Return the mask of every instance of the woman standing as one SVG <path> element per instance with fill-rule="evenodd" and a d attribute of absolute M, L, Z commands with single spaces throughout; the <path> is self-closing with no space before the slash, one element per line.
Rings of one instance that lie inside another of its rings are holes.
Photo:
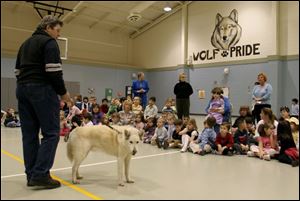
<path fill-rule="evenodd" d="M 174 93 L 176 96 L 176 105 L 178 117 L 178 119 L 182 119 L 183 116 L 186 117 L 190 116 L 189 115 L 190 103 L 189 96 L 193 94 L 193 90 L 191 85 L 184 80 L 186 80 L 186 76 L 185 73 L 180 73 L 179 76 L 179 82 L 175 85 L 174 89 Z"/>
<path fill-rule="evenodd" d="M 148 82 L 145 80 L 144 79 L 144 74 L 143 72 L 139 72 L 138 75 L 138 80 L 133 81 L 132 85 L 133 95 L 135 97 L 137 96 L 141 98 L 141 104 L 143 108 L 144 109 L 145 109 L 147 102 L 147 94 L 149 90 Z"/>
<path fill-rule="evenodd" d="M 257 122 L 259 122 L 261 118 L 260 119 L 260 115 L 262 108 L 271 108 L 270 99 L 271 99 L 272 87 L 269 83 L 265 82 L 267 81 L 267 76 L 263 73 L 259 73 L 258 76 L 258 82 L 259 84 L 254 86 L 252 93 L 252 98 L 254 101 L 255 102 L 254 105 L 253 115 Z"/>

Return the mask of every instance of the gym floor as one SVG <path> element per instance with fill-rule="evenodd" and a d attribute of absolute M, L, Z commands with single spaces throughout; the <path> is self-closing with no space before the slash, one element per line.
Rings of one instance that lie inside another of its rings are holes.
<path fill-rule="evenodd" d="M 163 150 L 149 144 L 141 144 L 137 155 L 132 159 L 130 172 L 136 183 L 128 184 L 124 187 L 119 187 L 117 181 L 117 167 L 116 158 L 100 152 L 91 152 L 82 164 L 79 170 L 84 178 L 79 185 L 72 185 L 71 180 L 71 164 L 66 155 L 66 144 L 61 137 L 58 147 L 54 165 L 51 172 L 53 177 L 62 181 L 62 187 L 50 190 L 36 190 L 31 187 L 27 187 L 22 158 L 22 141 L 20 128 L 6 128 L 1 125 L 1 199 L 14 199 L 31 200 L 50 199 L 57 200 L 62 199 L 66 200 L 80 199 L 84 200 L 97 199 L 279 199 L 294 199 L 299 200 L 299 167 L 294 168 L 289 165 L 283 164 L 275 160 L 265 161 L 255 158 L 250 158 L 246 156 L 225 156 L 209 155 L 201 156 L 190 153 L 181 153 L 176 149 Z M 203 116 L 193 116 L 196 120 L 200 132 L 203 127 Z"/>

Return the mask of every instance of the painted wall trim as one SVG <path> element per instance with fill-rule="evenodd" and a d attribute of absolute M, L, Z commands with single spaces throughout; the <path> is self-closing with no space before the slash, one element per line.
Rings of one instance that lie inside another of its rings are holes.
<path fill-rule="evenodd" d="M 264 63 L 272 61 L 282 61 L 299 60 L 299 55 L 289 55 L 285 56 L 275 55 L 271 55 L 265 58 L 252 59 L 235 61 L 222 62 L 218 62 L 206 64 L 199 64 L 187 66 L 187 67 L 192 69 L 199 68 L 203 68 L 216 67 L 232 65 L 249 64 L 260 63 Z M 166 71 L 177 70 L 182 68 L 186 65 L 182 64 L 178 64 L 180 65 L 170 67 L 154 68 L 149 68 L 146 70 L 150 72 L 155 71 Z"/>
<path fill-rule="evenodd" d="M 110 67 L 116 69 L 133 70 L 141 70 L 141 68 L 137 68 L 139 67 L 124 64 L 116 63 L 112 63 L 103 61 L 93 60 L 89 59 L 89 61 L 83 60 L 79 58 L 73 57 L 69 57 L 68 60 L 64 60 L 63 63 L 68 64 L 77 64 L 89 66 L 96 67 Z"/>
<path fill-rule="evenodd" d="M 176 66 L 163 67 L 151 68 L 145 68 L 134 66 L 124 64 L 104 62 L 99 61 L 91 60 L 88 61 L 73 57 L 69 57 L 68 60 L 65 60 L 62 62 L 66 64 L 83 65 L 102 68 L 108 68 L 128 70 L 133 70 L 149 72 L 166 71 L 171 71 L 180 69 L 184 68 L 185 64 L 179 64 Z M 233 61 L 223 62 L 218 62 L 206 64 L 198 64 L 187 66 L 188 68 L 192 69 L 203 68 L 216 67 L 232 65 L 249 64 L 260 63 L 264 63 L 272 61 L 282 61 L 299 60 L 299 55 L 271 55 L 269 56 L 264 58 L 252 59 Z M 16 56 L 15 52 L 6 51 L 2 51 L 1 53 L 1 57 L 12 58 L 16 58 Z"/>
<path fill-rule="evenodd" d="M 68 57 L 68 59 L 66 60 L 62 60 L 63 64 L 70 64 L 87 66 L 91 67 L 102 68 L 119 69 L 126 70 L 144 70 L 142 69 L 137 67 L 124 64 L 115 63 L 103 62 L 91 60 L 88 61 L 79 59 L 74 57 Z M 1 54 L 1 58 L 14 58 L 14 59 L 18 56 L 14 53 L 5 51 L 2 51 Z"/>

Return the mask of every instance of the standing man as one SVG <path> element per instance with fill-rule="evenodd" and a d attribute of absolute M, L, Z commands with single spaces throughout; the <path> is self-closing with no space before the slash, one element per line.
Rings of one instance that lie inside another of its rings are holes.
<path fill-rule="evenodd" d="M 174 89 L 174 93 L 176 96 L 176 107 L 177 111 L 178 119 L 182 119 L 183 115 L 185 117 L 189 117 L 190 101 L 189 97 L 193 94 L 193 90 L 191 85 L 187 82 L 186 81 L 186 77 L 185 73 L 180 73 L 179 76 L 179 82 L 175 85 Z"/>
<path fill-rule="evenodd" d="M 137 96 L 141 98 L 141 101 L 143 109 L 145 109 L 147 102 L 147 93 L 149 90 L 148 83 L 145 79 L 144 81 L 144 74 L 143 72 L 139 72 L 137 76 L 138 76 L 138 80 L 133 81 L 132 88 L 133 93 L 134 97 Z"/>
<path fill-rule="evenodd" d="M 25 167 L 25 172 L 27 176 L 27 186 L 40 186 L 47 189 L 60 187 L 60 182 L 50 177 L 50 170 L 53 165 L 56 151 L 59 140 L 60 122 L 59 116 L 60 102 L 58 95 L 60 95 L 62 100 L 66 102 L 70 100 L 70 96 L 65 87 L 62 70 L 62 63 L 60 57 L 60 51 L 56 39 L 60 36 L 60 32 L 63 25 L 62 21 L 53 16 L 48 15 L 43 18 L 32 36 L 25 41 L 20 48 L 18 53 L 15 70 L 17 81 L 16 95 L 18 100 L 18 108 L 21 122 L 21 126 L 23 145 L 23 152 Z M 40 128 L 43 137 L 39 143 L 39 132 Z"/>

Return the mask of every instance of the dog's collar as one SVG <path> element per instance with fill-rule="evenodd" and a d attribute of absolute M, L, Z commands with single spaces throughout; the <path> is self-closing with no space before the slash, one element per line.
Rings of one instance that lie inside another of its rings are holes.
<path fill-rule="evenodd" d="M 115 131 L 119 134 L 121 134 L 123 133 L 109 125 L 107 125 L 108 127 Z"/>

